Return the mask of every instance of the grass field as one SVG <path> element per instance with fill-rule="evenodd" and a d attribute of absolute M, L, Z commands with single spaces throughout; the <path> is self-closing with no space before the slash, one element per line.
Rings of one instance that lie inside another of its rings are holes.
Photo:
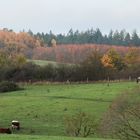
<path fill-rule="evenodd" d="M 67 85 L 59 84 L 57 85 L 53 84 L 31 85 L 24 85 L 25 90 L 18 91 L 14 92 L 0 94 L 0 127 L 8 127 L 11 125 L 11 121 L 16 119 L 20 121 L 22 129 L 18 132 L 13 132 L 17 134 L 36 135 L 59 136 L 65 136 L 64 121 L 64 117 L 77 113 L 81 111 L 91 115 L 98 121 L 102 117 L 103 113 L 107 110 L 113 99 L 120 94 L 125 90 L 129 90 L 135 87 L 137 83 L 129 82 L 122 82 L 120 83 L 111 83 L 109 88 L 106 83 L 88 84 L 77 84 Z M 69 138 L 55 137 L 51 137 L 31 136 L 31 139 L 50 140 L 69 140 Z M 13 137 L 20 137 L 19 135 L 7 136 L 0 135 L 0 139 L 4 137 L 8 140 L 16 139 Z M 27 135 L 19 139 L 29 139 Z"/>
<path fill-rule="evenodd" d="M 37 65 L 41 66 L 45 66 L 49 64 L 51 64 L 55 66 L 59 65 L 60 64 L 70 65 L 74 65 L 75 64 L 65 63 L 61 63 L 53 61 L 41 60 L 28 60 L 28 62 L 31 62 Z"/>
<path fill-rule="evenodd" d="M 39 60 L 28 60 L 28 62 L 31 62 L 37 65 L 44 66 L 49 64 L 56 65 L 60 63 L 58 63 L 53 61 Z"/>
<path fill-rule="evenodd" d="M 62 136 L 64 137 L 60 136 L 37 136 L 33 135 L 35 136 L 27 135 L 0 135 L 0 140 L 16 140 L 14 139 L 19 140 L 112 140 L 110 139 L 95 138 L 80 138 L 66 137 Z"/>

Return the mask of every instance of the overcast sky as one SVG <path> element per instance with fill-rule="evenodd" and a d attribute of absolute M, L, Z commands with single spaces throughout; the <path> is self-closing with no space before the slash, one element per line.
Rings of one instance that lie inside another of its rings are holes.
<path fill-rule="evenodd" d="M 100 28 L 103 33 L 108 33 L 110 29 L 125 29 L 131 32 L 136 28 L 140 33 L 140 0 L 0 0 L 0 28 L 9 28 L 15 31 L 20 31 L 24 29 L 27 31 L 30 29 L 34 32 L 49 32 L 51 29 L 55 33 L 64 33 L 68 32 L 70 28 L 77 29 L 83 31 L 89 28 L 93 27 L 93 29 Z"/>

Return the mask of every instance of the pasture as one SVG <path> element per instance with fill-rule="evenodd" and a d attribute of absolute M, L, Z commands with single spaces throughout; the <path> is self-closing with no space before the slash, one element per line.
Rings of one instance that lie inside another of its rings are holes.
<path fill-rule="evenodd" d="M 53 61 L 41 60 L 28 60 L 28 62 L 31 62 L 37 65 L 44 66 L 49 65 L 47 64 L 57 65 L 58 63 Z"/>
<path fill-rule="evenodd" d="M 69 137 L 55 136 L 37 136 L 33 135 L 35 136 L 27 135 L 0 135 L 0 140 L 16 140 L 14 139 L 19 140 L 32 140 L 30 139 L 35 140 L 110 140 L 112 139 L 108 139 L 96 138 L 77 138 Z"/>
<path fill-rule="evenodd" d="M 135 82 L 120 82 L 116 83 L 111 83 L 109 88 L 106 83 L 81 84 L 70 84 L 72 85 L 66 84 L 42 84 L 24 85 L 25 90 L 18 91 L 14 92 L 4 93 L 0 93 L 0 127 L 10 127 L 12 120 L 19 120 L 21 123 L 21 131 L 14 131 L 13 133 L 20 135 L 6 136 L 0 136 L 0 140 L 4 137 L 5 140 L 11 140 L 16 138 L 17 139 L 28 139 L 28 135 L 36 135 L 59 136 L 66 136 L 64 124 L 64 117 L 77 113 L 81 111 L 94 117 L 96 120 L 98 122 L 102 116 L 107 110 L 113 100 L 114 99 L 125 90 L 129 90 L 133 88 L 137 85 Z M 36 136 L 29 136 L 33 139 L 48 140 L 69 140 L 69 138 L 56 137 Z M 26 135 L 20 138 L 21 134 L 25 134 Z M 98 138 L 98 135 L 94 136 Z M 81 140 L 83 139 L 78 139 Z M 89 140 L 91 139 L 86 139 Z M 101 140 L 103 139 L 98 139 Z"/>
<path fill-rule="evenodd" d="M 72 65 L 72 64 L 69 63 L 59 63 L 59 62 L 55 62 L 55 61 L 47 61 L 47 60 L 27 60 L 27 62 L 32 62 L 33 64 L 39 65 L 39 66 L 45 66 L 50 64 L 54 66 L 56 66 L 60 64 L 65 64 L 66 65 L 67 64 L 67 65 Z M 74 64 L 73 65 L 74 65 Z"/>

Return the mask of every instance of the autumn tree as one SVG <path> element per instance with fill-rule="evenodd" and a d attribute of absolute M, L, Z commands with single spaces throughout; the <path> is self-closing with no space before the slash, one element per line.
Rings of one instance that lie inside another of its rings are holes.
<path fill-rule="evenodd" d="M 19 55 L 16 55 L 14 59 L 14 63 L 17 67 L 21 67 L 25 64 L 26 64 L 27 61 L 26 60 L 25 56 L 21 54 L 17 54 Z"/>
<path fill-rule="evenodd" d="M 19 66 L 19 67 L 26 63 L 26 59 L 24 55 L 20 54 L 13 54 L 9 55 L 6 51 L 2 50 L 0 50 L 0 66 L 3 67 L 7 67 L 12 66 L 10 67 L 15 66 Z"/>
<path fill-rule="evenodd" d="M 83 68 L 83 72 L 85 76 L 88 80 L 94 80 L 92 79 L 97 80 L 99 80 L 104 77 L 104 73 L 105 73 L 103 65 L 101 62 L 101 58 L 102 56 L 99 50 L 96 48 L 82 63 Z"/>
<path fill-rule="evenodd" d="M 38 47 L 42 47 L 43 46 L 41 40 L 38 38 L 34 37 L 34 36 L 29 34 L 25 32 L 22 32 L 16 33 L 10 30 L 6 29 L 2 30 L 0 30 L 0 48 L 4 50 L 10 55 L 15 53 L 17 54 L 22 53 L 24 55 L 28 56 L 27 53 L 29 49 L 30 51 L 31 52 L 34 48 Z"/>
<path fill-rule="evenodd" d="M 66 133 L 71 136 L 80 137 L 87 137 L 91 135 L 94 135 L 96 131 L 97 127 L 97 125 L 93 119 L 86 114 L 82 112 L 81 112 L 77 114 L 72 116 L 66 117 L 65 118 L 65 125 Z"/>
<path fill-rule="evenodd" d="M 105 53 L 101 59 L 103 65 L 106 67 L 112 68 L 118 70 L 122 70 L 125 66 L 124 62 L 123 61 L 123 60 L 119 54 L 115 49 L 112 48 L 110 49 L 109 50 L 106 54 Z"/>
<path fill-rule="evenodd" d="M 11 64 L 9 57 L 7 55 L 4 51 L 0 50 L 0 67 L 7 66 Z"/>
<path fill-rule="evenodd" d="M 128 52 L 125 56 L 125 62 L 128 66 L 132 66 L 136 64 L 139 64 L 140 62 L 140 50 L 136 48 L 129 48 L 129 51 Z"/>
<path fill-rule="evenodd" d="M 51 45 L 52 47 L 56 47 L 56 40 L 54 39 L 51 40 Z"/>

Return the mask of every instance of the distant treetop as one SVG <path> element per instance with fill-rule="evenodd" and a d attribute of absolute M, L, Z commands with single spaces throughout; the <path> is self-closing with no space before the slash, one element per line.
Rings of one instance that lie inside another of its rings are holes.
<path fill-rule="evenodd" d="M 140 46 L 140 38 L 136 30 L 134 30 L 132 34 L 124 30 L 118 31 L 117 29 L 116 31 L 110 30 L 109 34 L 103 34 L 100 30 L 99 28 L 95 29 L 95 30 L 91 28 L 83 32 L 84 31 L 80 32 L 79 30 L 74 31 L 71 28 L 67 34 L 57 34 L 57 35 L 52 33 L 52 31 L 49 32 L 51 33 L 41 33 L 33 34 L 36 36 L 40 38 L 44 43 L 49 45 L 52 39 L 55 39 L 57 42 L 57 44 L 104 44 L 109 45 L 126 46 Z"/>

